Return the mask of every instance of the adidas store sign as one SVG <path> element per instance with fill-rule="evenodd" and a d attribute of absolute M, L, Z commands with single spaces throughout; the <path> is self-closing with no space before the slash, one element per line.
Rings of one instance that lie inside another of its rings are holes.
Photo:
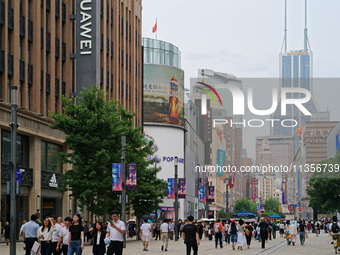
<path fill-rule="evenodd" d="M 56 176 L 54 173 L 51 178 L 49 183 L 49 187 L 58 188 L 58 183 L 56 177 Z"/>

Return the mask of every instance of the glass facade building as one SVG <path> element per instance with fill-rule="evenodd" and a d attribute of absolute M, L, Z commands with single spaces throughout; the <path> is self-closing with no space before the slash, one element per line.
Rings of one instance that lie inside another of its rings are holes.
<path fill-rule="evenodd" d="M 166 65 L 168 66 L 175 67 L 181 69 L 181 53 L 178 47 L 177 47 L 170 43 L 154 39 L 147 38 L 143 38 L 144 56 L 144 64 Z"/>
<path fill-rule="evenodd" d="M 312 99 L 304 105 L 311 114 L 319 112 L 318 106 L 313 96 L 312 77 L 312 53 L 307 51 L 292 51 L 280 54 L 280 68 L 281 88 L 303 88 L 309 90 L 312 94 Z M 299 126 L 305 126 L 306 122 L 311 120 L 311 116 L 306 116 L 294 105 L 287 105 L 287 112 L 286 116 L 282 116 L 281 111 L 281 103 L 279 100 L 277 110 L 272 114 L 271 118 L 281 120 L 275 122 L 271 130 L 271 135 L 281 135 L 294 137 L 296 142 L 295 144 L 297 150 L 299 143 L 296 131 Z M 281 122 L 287 119 L 294 119 L 298 124 L 296 127 L 290 128 L 282 126 Z M 295 98 L 297 99 L 305 96 L 298 93 L 291 93 L 286 96 L 291 99 Z"/>

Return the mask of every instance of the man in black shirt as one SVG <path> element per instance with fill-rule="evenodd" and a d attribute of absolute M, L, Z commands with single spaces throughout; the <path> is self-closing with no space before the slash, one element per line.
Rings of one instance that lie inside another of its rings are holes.
<path fill-rule="evenodd" d="M 267 237 L 268 239 L 268 225 L 264 220 L 264 218 L 261 218 L 261 222 L 260 222 L 258 227 L 260 228 L 260 233 L 262 244 L 262 249 L 266 248 L 265 247 L 265 242 Z"/>
<path fill-rule="evenodd" d="M 198 253 L 198 247 L 200 243 L 199 235 L 197 227 L 193 223 L 193 216 L 188 216 L 188 224 L 184 225 L 182 235 L 186 245 L 187 255 L 190 255 L 191 251 L 191 247 L 193 249 L 194 253 L 194 255 L 197 255 Z"/>

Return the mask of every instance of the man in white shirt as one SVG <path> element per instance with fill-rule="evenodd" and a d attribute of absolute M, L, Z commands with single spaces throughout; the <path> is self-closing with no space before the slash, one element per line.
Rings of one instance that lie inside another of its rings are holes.
<path fill-rule="evenodd" d="M 69 228 L 72 223 L 72 219 L 71 217 L 67 217 L 64 219 L 65 225 L 64 223 L 65 227 L 62 227 L 59 231 L 59 237 L 57 246 L 57 250 L 58 250 L 64 254 L 62 255 L 67 255 L 68 250 L 69 236 Z"/>
<path fill-rule="evenodd" d="M 51 217 L 56 230 L 53 232 L 52 237 L 52 254 L 55 255 L 60 255 L 60 252 L 58 248 L 57 250 L 57 246 L 59 237 L 59 232 L 62 227 L 59 223 L 58 225 L 57 218 L 54 216 Z"/>
<path fill-rule="evenodd" d="M 141 235 L 140 233 L 143 243 L 143 251 L 148 251 L 148 244 L 150 240 L 150 234 L 152 233 L 152 229 L 151 224 L 147 222 L 147 219 L 145 219 L 144 221 L 143 219 L 143 224 L 142 224 L 140 229 L 141 231 Z"/>
<path fill-rule="evenodd" d="M 112 254 L 118 255 L 122 255 L 123 251 L 123 236 L 125 233 L 125 223 L 119 220 L 119 214 L 117 210 L 113 210 L 111 213 L 112 221 L 111 219 L 107 227 L 107 233 L 106 237 L 110 237 L 110 244 L 107 251 L 107 255 L 114 255 Z"/>
<path fill-rule="evenodd" d="M 169 225 L 170 231 L 170 240 L 173 240 L 174 228 L 175 224 L 171 218 Z"/>
<path fill-rule="evenodd" d="M 165 219 L 164 221 L 161 225 L 160 228 L 160 232 L 162 243 L 161 249 L 163 252 L 164 248 L 164 244 L 165 246 L 165 251 L 167 251 L 168 245 L 169 236 L 170 228 L 169 230 L 169 225 Z"/>

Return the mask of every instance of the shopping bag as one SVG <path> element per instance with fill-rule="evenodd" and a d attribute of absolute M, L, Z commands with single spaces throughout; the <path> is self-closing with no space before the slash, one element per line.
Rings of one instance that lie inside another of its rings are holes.
<path fill-rule="evenodd" d="M 286 234 L 284 234 L 284 239 L 286 239 Z"/>
<path fill-rule="evenodd" d="M 305 238 L 308 238 L 308 233 L 305 233 Z"/>
<path fill-rule="evenodd" d="M 288 237 L 286 238 L 291 239 L 291 234 L 288 234 Z"/>
<path fill-rule="evenodd" d="M 31 255 L 38 255 L 40 254 L 41 244 L 39 242 L 35 241 L 32 248 L 31 253 Z"/>

